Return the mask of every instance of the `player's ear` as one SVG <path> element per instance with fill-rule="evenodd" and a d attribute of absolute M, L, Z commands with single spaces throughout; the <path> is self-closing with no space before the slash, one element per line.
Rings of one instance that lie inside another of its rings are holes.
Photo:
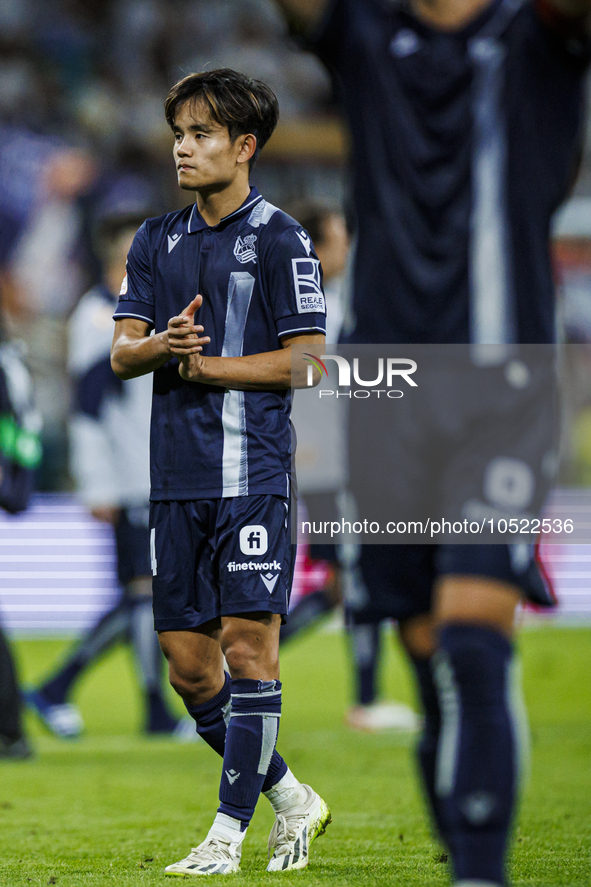
<path fill-rule="evenodd" d="M 239 137 L 240 143 L 240 148 L 237 160 L 238 163 L 248 163 L 256 151 L 257 141 L 255 134 L 249 133 L 251 134 L 246 134 Z"/>

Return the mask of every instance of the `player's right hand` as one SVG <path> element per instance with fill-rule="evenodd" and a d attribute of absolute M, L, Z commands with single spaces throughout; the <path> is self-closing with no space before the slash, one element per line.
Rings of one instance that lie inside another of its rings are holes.
<path fill-rule="evenodd" d="M 199 293 L 180 314 L 169 320 L 167 329 L 168 343 L 171 353 L 179 359 L 200 353 L 204 345 L 210 342 L 210 337 L 201 335 L 204 331 L 204 326 L 194 324 L 194 315 L 203 302 L 203 298 Z"/>

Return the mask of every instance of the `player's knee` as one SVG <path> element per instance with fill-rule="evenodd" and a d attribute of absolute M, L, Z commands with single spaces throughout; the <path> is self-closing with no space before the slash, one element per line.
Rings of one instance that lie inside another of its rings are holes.
<path fill-rule="evenodd" d="M 233 639 L 225 646 L 224 653 L 229 670 L 232 677 L 237 678 L 250 677 L 250 670 L 252 665 L 257 659 L 256 653 L 248 643 L 248 642 L 242 639 Z"/>
<path fill-rule="evenodd" d="M 252 644 L 245 638 L 233 638 L 224 646 L 223 650 L 230 673 L 233 678 L 260 679 L 272 678 L 278 676 L 278 657 L 276 653 Z"/>
<path fill-rule="evenodd" d="M 196 672 L 185 667 L 181 664 L 169 660 L 169 683 L 181 698 L 190 704 L 198 704 L 215 694 L 216 686 L 214 675 L 206 671 Z"/>

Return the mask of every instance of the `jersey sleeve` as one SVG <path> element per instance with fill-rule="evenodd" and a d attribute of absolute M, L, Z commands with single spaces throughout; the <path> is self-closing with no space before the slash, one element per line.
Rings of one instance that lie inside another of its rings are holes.
<path fill-rule="evenodd" d="M 270 297 L 278 337 L 304 333 L 326 333 L 326 305 L 322 282 L 322 269 L 313 247 L 312 240 L 303 228 L 294 226 L 285 230 L 275 238 L 265 258 L 265 284 Z"/>
<path fill-rule="evenodd" d="M 148 247 L 148 236 L 145 222 L 137 232 L 135 236 L 127 258 L 126 273 L 121 287 L 117 309 L 113 316 L 115 320 L 126 318 L 136 318 L 145 321 L 154 327 L 155 311 L 154 291 Z"/>

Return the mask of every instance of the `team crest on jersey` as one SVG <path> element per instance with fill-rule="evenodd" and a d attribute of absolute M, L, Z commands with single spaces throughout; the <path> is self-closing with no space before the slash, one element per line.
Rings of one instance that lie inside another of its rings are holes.
<path fill-rule="evenodd" d="M 242 265 L 252 261 L 256 263 L 256 252 L 254 247 L 258 236 L 254 234 L 249 234 L 243 238 L 238 235 L 233 251 L 235 256 Z"/>

